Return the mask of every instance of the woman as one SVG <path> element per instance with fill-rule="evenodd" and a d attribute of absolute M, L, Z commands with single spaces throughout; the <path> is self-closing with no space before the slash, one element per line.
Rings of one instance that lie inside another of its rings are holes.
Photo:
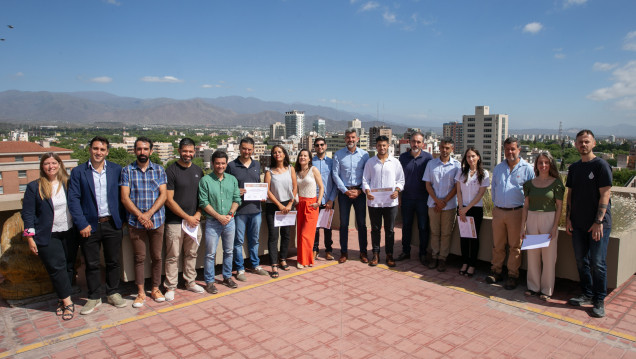
<path fill-rule="evenodd" d="M 521 238 L 525 239 L 526 234 L 534 235 L 539 234 L 548 234 L 550 239 L 548 247 L 527 250 L 527 284 L 528 290 L 524 293 L 529 296 L 539 295 L 540 299 L 547 301 L 553 294 L 555 278 L 555 268 L 557 253 L 557 240 L 559 219 L 560 219 L 565 188 L 560 178 L 555 161 L 549 153 L 543 152 L 536 157 L 534 168 L 536 178 L 524 183 L 523 187 L 525 199 L 522 215 Z"/>
<path fill-rule="evenodd" d="M 297 222 L 297 268 L 301 269 L 305 266 L 313 266 L 314 262 L 313 248 L 319 212 L 319 204 L 321 203 L 324 190 L 321 176 L 319 170 L 312 166 L 311 155 L 307 149 L 302 149 L 299 153 L 294 169 L 297 177 L 296 181 L 298 189 Z M 317 186 L 319 194 L 316 198 L 316 191 Z"/>
<path fill-rule="evenodd" d="M 40 178 L 28 184 L 24 195 L 22 215 L 25 229 L 23 234 L 27 239 L 30 250 L 41 259 L 49 275 L 58 298 L 56 314 L 66 321 L 74 317 L 74 304 L 71 299 L 72 283 L 75 273 L 74 267 L 79 244 L 76 232 L 73 226 L 71 216 L 68 210 L 67 201 L 68 174 L 60 157 L 53 153 L 47 153 L 42 156 L 40 163 Z"/>
<path fill-rule="evenodd" d="M 464 275 L 471 278 L 474 274 L 479 248 L 479 237 L 480 229 L 483 217 L 483 196 L 490 183 L 489 175 L 488 171 L 483 169 L 480 153 L 473 147 L 468 147 L 465 152 L 461 163 L 462 169 L 455 179 L 457 188 L 458 211 L 459 219 L 463 222 L 467 221 L 467 216 L 473 217 L 476 231 L 476 238 L 471 238 L 461 237 L 460 240 L 463 264 L 459 272 L 460 275 Z"/>
<path fill-rule="evenodd" d="M 280 227 L 275 227 L 274 222 L 275 212 L 279 211 L 286 215 L 292 208 L 293 200 L 297 193 L 296 177 L 294 169 L 290 164 L 289 157 L 286 150 L 282 146 L 276 145 L 271 149 L 271 165 L 269 171 L 266 172 L 264 180 L 268 185 L 268 198 L 266 202 L 266 219 L 268 226 L 268 248 L 272 270 L 270 274 L 273 279 L 279 277 L 278 268 L 279 264 L 282 269 L 286 271 L 290 268 L 286 261 L 290 238 L 290 226 Z M 278 237 L 280 231 L 280 261 L 279 263 Z"/>

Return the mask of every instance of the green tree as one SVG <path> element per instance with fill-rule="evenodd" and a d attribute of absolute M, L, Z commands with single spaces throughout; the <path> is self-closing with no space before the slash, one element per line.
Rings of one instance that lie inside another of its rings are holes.
<path fill-rule="evenodd" d="M 616 186 L 625 186 L 627 183 L 627 181 L 636 175 L 636 171 L 632 170 L 631 170 L 624 169 L 613 172 L 613 185 Z"/>
<path fill-rule="evenodd" d="M 133 162 L 137 158 L 133 154 L 129 154 L 125 149 L 121 148 L 111 148 L 109 151 L 108 160 L 112 162 L 116 163 L 122 166 L 126 166 Z"/>

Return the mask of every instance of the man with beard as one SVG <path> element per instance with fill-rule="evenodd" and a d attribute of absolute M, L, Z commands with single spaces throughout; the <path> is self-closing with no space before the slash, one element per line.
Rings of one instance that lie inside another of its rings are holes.
<path fill-rule="evenodd" d="M 351 206 L 354 206 L 358 234 L 358 238 L 360 249 L 360 259 L 362 263 L 368 263 L 367 248 L 366 205 L 366 196 L 361 188 L 363 171 L 366 163 L 369 158 L 367 151 L 361 149 L 356 146 L 359 139 L 355 128 L 350 128 L 345 131 L 345 137 L 346 147 L 336 152 L 333 161 L 333 179 L 340 193 L 338 195 L 340 218 L 340 237 L 341 255 L 339 259 L 340 264 L 345 263 L 348 258 L 348 230 Z"/>
<path fill-rule="evenodd" d="M 195 142 L 189 138 L 184 138 L 180 141 L 178 150 L 180 158 L 166 169 L 167 183 L 166 216 L 165 238 L 166 242 L 165 275 L 164 287 L 166 288 L 165 297 L 167 301 L 173 301 L 178 281 L 179 266 L 179 256 L 182 249 L 184 254 L 183 263 L 183 277 L 188 290 L 197 293 L 203 293 L 204 289 L 195 282 L 197 252 L 202 235 L 200 225 L 201 211 L 198 205 L 198 184 L 203 175 L 201 168 L 191 162 L 195 152 Z M 182 227 L 182 222 L 192 228 L 196 228 L 196 239 L 187 234 Z"/>
<path fill-rule="evenodd" d="M 402 226 L 402 252 L 395 260 L 400 261 L 410 259 L 413 219 L 414 215 L 416 216 L 419 235 L 419 258 L 421 263 L 426 265 L 426 255 L 429 239 L 428 216 L 428 209 L 427 205 L 428 197 L 428 193 L 426 189 L 426 185 L 422 178 L 427 165 L 432 158 L 431 154 L 422 150 L 424 135 L 420 132 L 416 132 L 411 135 L 409 142 L 410 146 L 410 151 L 405 152 L 400 155 L 399 160 L 403 168 L 405 179 L 404 189 L 401 196 Z"/>
<path fill-rule="evenodd" d="M 522 259 L 520 250 L 522 242 L 520 234 L 523 208 L 525 200 L 523 189 L 523 184 L 535 177 L 533 166 L 518 156 L 520 151 L 518 139 L 509 136 L 504 142 L 504 152 L 506 159 L 500 163 L 494 168 L 491 184 L 491 193 L 494 206 L 492 223 L 493 237 L 493 244 L 491 268 L 491 274 L 486 277 L 486 283 L 493 284 L 502 280 L 502 269 L 506 254 L 506 245 L 508 245 L 508 260 L 507 265 L 508 277 L 503 288 L 511 290 L 517 287 L 519 275 L 519 269 Z"/>
<path fill-rule="evenodd" d="M 324 138 L 319 138 L 314 139 L 314 146 L 316 154 L 312 160 L 312 166 L 317 168 L 319 170 L 324 188 L 324 194 L 322 198 L 322 203 L 320 203 L 320 210 L 329 210 L 333 208 L 333 204 L 338 192 L 332 177 L 333 161 L 332 159 L 326 156 L 327 145 Z M 325 248 L 325 258 L 328 260 L 333 260 L 332 249 L 333 240 L 332 239 L 332 232 L 331 228 L 323 228 L 323 232 Z M 316 227 L 316 231 L 313 252 L 314 258 L 317 259 L 319 251 L 320 227 Z"/>
<path fill-rule="evenodd" d="M 146 137 L 138 137 L 135 142 L 134 149 L 137 160 L 124 168 L 121 173 L 120 183 L 122 203 L 128 212 L 127 217 L 130 238 L 133 247 L 135 267 L 135 283 L 138 288 L 138 294 L 132 306 L 138 308 L 143 306 L 146 298 L 144 287 L 144 265 L 146 253 L 146 240 L 150 248 L 152 275 L 152 281 L 151 298 L 157 302 L 164 302 L 165 298 L 159 289 L 161 279 L 162 261 L 162 251 L 164 230 L 165 212 L 164 205 L 167 195 L 166 185 L 167 181 L 166 174 L 162 166 L 152 163 L 149 159 L 153 151 L 153 141 Z"/>
<path fill-rule="evenodd" d="M 607 273 L 606 258 L 611 228 L 611 204 L 610 200 L 612 181 L 612 172 L 608 163 L 602 159 L 595 156 L 593 150 L 596 144 L 594 134 L 589 130 L 581 130 L 576 137 L 575 146 L 582 159 L 574 163 L 569 167 L 566 185 L 569 189 L 567 196 L 566 230 L 571 236 L 579 275 L 582 294 L 568 301 L 569 305 L 578 306 L 593 304 L 590 316 L 601 318 L 605 316 L 604 302 L 607 292 Z"/>
<path fill-rule="evenodd" d="M 100 249 L 103 249 L 105 266 L 106 292 L 108 303 L 119 308 L 126 306 L 126 302 L 118 291 L 119 282 L 121 273 L 120 258 L 122 235 L 122 222 L 123 208 L 120 203 L 119 184 L 120 175 L 122 168 L 118 164 L 105 160 L 109 152 L 109 140 L 103 137 L 96 136 L 89 143 L 89 161 L 79 166 L 71 172 L 68 194 L 68 207 L 75 225 L 79 230 L 81 238 L 81 247 L 85 260 L 85 272 L 88 289 L 88 300 L 79 314 L 86 315 L 92 313 L 102 302 L 99 290 L 101 286 Z"/>

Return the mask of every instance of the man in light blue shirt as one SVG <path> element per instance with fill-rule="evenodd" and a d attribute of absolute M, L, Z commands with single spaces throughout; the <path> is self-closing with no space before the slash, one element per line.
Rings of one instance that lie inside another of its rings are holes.
<path fill-rule="evenodd" d="M 355 128 L 350 128 L 345 131 L 345 137 L 346 147 L 336 152 L 333 165 L 333 180 L 337 188 L 340 192 L 338 196 L 340 216 L 340 234 L 341 256 L 338 263 L 345 263 L 348 257 L 348 226 L 351 206 L 353 205 L 355 212 L 358 235 L 358 239 L 360 247 L 360 259 L 362 263 L 368 263 L 367 250 L 366 201 L 366 196 L 361 188 L 364 167 L 369 157 L 367 151 L 361 149 L 356 146 L 359 139 Z"/>
<path fill-rule="evenodd" d="M 428 209 L 429 221 L 431 232 L 430 238 L 431 250 L 431 259 L 428 264 L 428 269 L 433 269 L 437 267 L 437 271 L 444 272 L 446 269 L 446 259 L 450 250 L 451 237 L 455 222 L 457 202 L 456 197 L 456 193 L 455 178 L 461 167 L 459 162 L 450 156 L 454 148 L 454 143 L 452 139 L 447 137 L 441 140 L 440 145 L 440 157 L 431 160 L 426 167 L 422 180 L 426 182 L 426 188 L 429 195 L 428 202 Z"/>
<path fill-rule="evenodd" d="M 327 145 L 324 138 L 318 138 L 314 139 L 314 147 L 316 154 L 312 160 L 312 165 L 318 169 L 321 175 L 324 188 L 324 193 L 320 206 L 320 210 L 329 210 L 333 208 L 333 203 L 337 195 L 337 189 L 334 184 L 332 176 L 333 160 L 326 156 Z M 325 251 L 325 258 L 328 260 L 333 260 L 332 249 L 333 240 L 332 239 L 332 232 L 331 228 L 323 228 Z M 316 227 L 316 231 L 313 252 L 314 257 L 317 259 L 319 252 L 320 227 Z"/>
<path fill-rule="evenodd" d="M 508 276 L 503 288 L 510 290 L 516 288 L 518 283 L 519 269 L 521 262 L 521 238 L 520 233 L 521 229 L 522 211 L 525 199 L 523 191 L 523 184 L 535 177 L 533 167 L 519 156 L 520 151 L 518 140 L 511 136 L 504 141 L 504 151 L 506 160 L 500 163 L 494 168 L 491 183 L 491 193 L 494 206 L 492 223 L 493 231 L 493 247 L 491 267 L 491 274 L 486 277 L 486 282 L 492 284 L 502 280 L 502 269 L 506 254 L 506 244 L 509 248 L 507 266 Z"/>

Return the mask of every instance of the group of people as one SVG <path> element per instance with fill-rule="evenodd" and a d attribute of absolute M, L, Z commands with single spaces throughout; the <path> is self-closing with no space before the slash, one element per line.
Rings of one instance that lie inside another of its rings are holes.
<path fill-rule="evenodd" d="M 196 143 L 187 137 L 179 141 L 179 159 L 166 169 L 148 160 L 153 152 L 153 141 L 141 136 L 134 143 L 136 161 L 123 168 L 107 160 L 109 140 L 98 136 L 89 141 L 90 160 L 68 174 L 60 157 L 52 153 L 41 156 L 40 178 L 27 185 L 22 213 L 29 249 L 42 259 L 59 299 L 56 314 L 67 320 L 73 319 L 75 308 L 70 298 L 78 246 L 85 258 L 88 299 L 80 314 L 91 314 L 101 303 L 100 248 L 105 256 L 107 302 L 116 307 L 127 306 L 119 291 L 122 226 L 127 223 L 134 256 L 135 282 L 139 290 L 132 307 L 143 307 L 145 300 L 145 259 L 148 246 L 151 265 L 151 297 L 155 302 L 173 301 L 178 281 L 179 257 L 183 250 L 183 278 L 188 291 L 217 294 L 215 275 L 216 252 L 220 239 L 223 253 L 222 284 L 234 289 L 233 266 L 238 281 L 247 281 L 245 271 L 277 278 L 280 270 L 289 270 L 287 259 L 291 226 L 276 226 L 276 216 L 296 210 L 297 268 L 312 267 L 318 257 L 320 229 L 317 225 L 320 210 L 332 210 L 337 196 L 339 206 L 340 264 L 348 260 L 348 231 L 350 211 L 354 207 L 361 261 L 375 267 L 380 262 L 381 232 L 384 226 L 386 265 L 392 267 L 411 256 L 412 228 L 416 219 L 419 236 L 419 260 L 429 268 L 445 271 L 455 221 L 473 220 L 477 235 L 461 238 L 462 266 L 459 273 L 468 277 L 474 276 L 479 248 L 479 233 L 483 216 L 483 196 L 490 185 L 494 204 L 492 266 L 486 281 L 491 284 L 503 280 L 502 269 L 508 246 L 506 289 L 514 289 L 518 284 L 522 239 L 529 234 L 549 234 L 550 246 L 528 251 L 528 295 L 537 295 L 546 300 L 553 294 L 559 220 L 566 185 L 568 189 L 566 229 L 572 236 L 583 294 L 568 301 L 575 306 L 593 304 L 592 316 L 603 317 L 606 291 L 606 271 L 605 258 L 611 223 L 610 204 L 611 171 L 606 162 L 593 155 L 594 135 L 589 129 L 579 132 L 575 142 L 582 159 L 571 166 L 564 187 L 553 159 L 548 153 L 539 154 L 533 167 L 520 157 L 518 140 L 509 137 L 504 143 L 505 160 L 496 166 L 491 176 L 482 166 L 481 155 L 474 147 L 467 148 L 460 163 L 451 156 L 455 144 L 449 137 L 440 142 L 440 156 L 435 159 L 423 149 L 424 136 L 418 132 L 411 134 L 409 150 L 396 159 L 389 154 L 390 139 L 381 135 L 376 140 L 376 157 L 358 147 L 358 133 L 353 128 L 345 130 L 345 146 L 329 158 L 324 137 L 314 140 L 314 157 L 308 149 L 301 150 L 293 167 L 284 147 L 272 146 L 270 165 L 264 176 L 268 194 L 261 200 L 245 200 L 246 184 L 260 183 L 260 162 L 252 160 L 254 140 L 244 137 L 239 144 L 240 156 L 231 162 L 224 151 L 215 151 L 211 158 L 212 172 L 207 175 L 193 161 Z M 268 229 L 269 272 L 262 268 L 258 253 L 263 201 Z M 197 251 L 205 230 L 204 288 L 195 282 Z M 394 227 L 399 207 L 402 214 L 402 252 L 394 258 Z M 323 228 L 325 259 L 334 260 L 331 228 Z M 370 217 L 372 258 L 367 255 L 366 208 Z M 164 240 L 166 246 L 164 292 L 160 289 Z M 246 240 L 248 263 L 244 263 L 243 246 Z M 201 229 L 201 216 L 206 216 L 205 229 Z"/>

